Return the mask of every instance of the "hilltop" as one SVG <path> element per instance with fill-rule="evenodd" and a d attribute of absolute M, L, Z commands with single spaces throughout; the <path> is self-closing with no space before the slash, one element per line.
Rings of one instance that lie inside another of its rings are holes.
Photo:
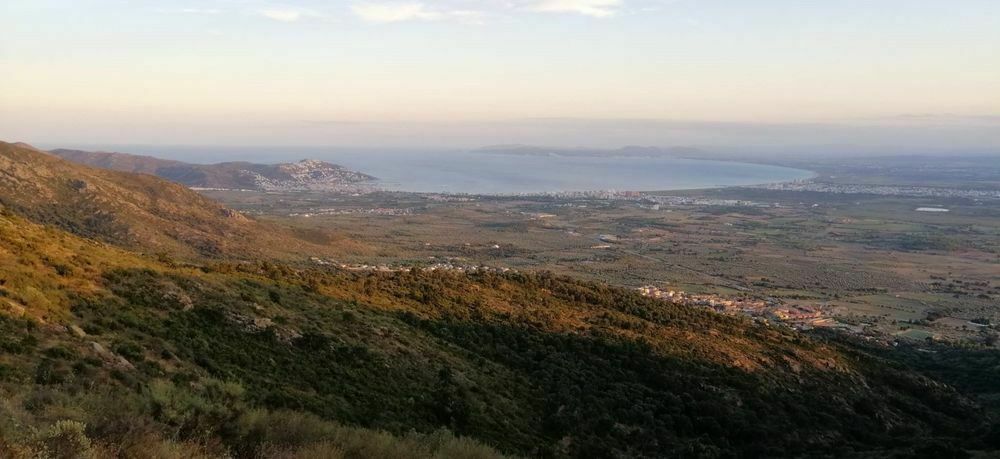
<path fill-rule="evenodd" d="M 244 189 L 262 191 L 335 191 L 351 186 L 372 182 L 376 177 L 347 169 L 341 166 L 322 161 L 306 159 L 295 163 L 259 164 L 244 162 L 229 162 L 203 165 L 132 154 L 108 152 L 94 152 L 64 149 L 57 149 L 49 151 L 54 155 L 73 162 L 94 167 L 120 171 L 153 175 L 194 188 L 231 189 Z"/>

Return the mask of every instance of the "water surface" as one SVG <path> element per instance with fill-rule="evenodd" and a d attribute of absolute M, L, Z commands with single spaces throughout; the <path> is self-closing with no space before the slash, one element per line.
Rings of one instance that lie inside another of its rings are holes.
<path fill-rule="evenodd" d="M 307 147 L 209 147 L 117 146 L 104 149 L 203 163 L 227 161 L 280 162 L 309 158 L 329 161 L 379 178 L 379 186 L 389 190 L 419 192 L 485 193 L 518 193 L 606 190 L 654 191 L 750 185 L 797 180 L 813 176 L 809 171 L 769 165 L 664 157 L 611 157 L 529 156 L 456 151 L 396 150 L 371 150 Z"/>

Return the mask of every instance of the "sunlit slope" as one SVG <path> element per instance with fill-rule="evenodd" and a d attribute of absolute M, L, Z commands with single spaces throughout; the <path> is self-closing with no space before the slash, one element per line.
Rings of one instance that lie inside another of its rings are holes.
<path fill-rule="evenodd" d="M 631 291 L 541 273 L 357 272 L 288 266 L 258 250 L 259 261 L 224 261 L 215 255 L 284 243 L 255 222 L 243 218 L 183 188 L 152 177 L 100 171 L 69 164 L 26 146 L 0 145 L 0 385 L 0 444 L 30 445 L 55 420 L 84 421 L 86 435 L 116 445 L 142 445 L 147 437 L 216 454 L 261 455 L 272 447 L 252 438 L 271 438 L 297 449 L 339 434 L 335 422 L 402 433 L 447 429 L 510 453 L 543 456 L 838 456 L 984 449 L 997 421 L 953 388 L 855 346 L 810 337 L 767 324 L 646 298 Z M 253 433 L 275 428 L 286 414 L 295 418 L 284 432 Z M 120 425 L 120 419 L 147 429 L 141 435 Z"/>
<path fill-rule="evenodd" d="M 67 316 L 70 297 L 95 294 L 103 290 L 102 277 L 105 270 L 123 266 L 143 267 L 149 264 L 146 260 L 96 241 L 79 238 L 57 229 L 43 227 L 12 215 L 9 209 L 0 208 L 0 311 L 11 316 L 27 316 L 44 320 L 63 319 Z"/>
<path fill-rule="evenodd" d="M 112 243 L 149 253 L 164 252 L 180 255 L 237 256 L 245 257 L 281 251 L 285 253 L 314 251 L 318 249 L 275 229 L 247 218 L 216 203 L 180 185 L 148 175 L 124 173 L 92 168 L 68 162 L 23 144 L 0 143 L 0 204 L 33 221 L 58 227 L 78 235 Z"/>
<path fill-rule="evenodd" d="M 296 163 L 260 164 L 245 162 L 231 162 L 212 164 L 195 164 L 131 154 L 107 152 L 92 152 L 76 150 L 58 149 L 49 153 L 70 161 L 90 166 L 126 172 L 149 174 L 191 187 L 236 189 L 273 190 L 310 190 L 319 191 L 335 189 L 341 186 L 373 180 L 372 176 L 349 170 L 337 165 L 315 160 L 303 160 Z"/>
<path fill-rule="evenodd" d="M 541 274 L 359 273 L 293 269 L 273 262 L 176 266 L 25 221 L 9 212 L 0 218 L 0 295 L 4 333 L 0 362 L 6 393 L 29 398 L 39 391 L 61 393 L 99 384 L 132 397 L 226 382 L 240 386 L 239 406 L 310 413 L 329 420 L 404 433 L 445 428 L 513 453 L 575 456 L 683 454 L 694 451 L 751 455 L 844 451 L 888 451 L 903 448 L 899 439 L 968 438 L 973 449 L 985 419 L 974 405 L 948 387 L 837 344 L 820 342 L 750 321 L 648 299 L 620 289 Z M 242 440 L 226 428 L 227 422 L 246 422 L 242 411 L 211 414 L 222 417 L 203 426 L 217 440 L 234 446 Z M 184 441 L 198 439 L 169 411 L 140 412 L 156 425 L 175 426 Z M 59 414 L 101 423 L 86 409 L 58 407 Z M 46 401 L 35 412 L 18 416 L 52 418 Z"/>

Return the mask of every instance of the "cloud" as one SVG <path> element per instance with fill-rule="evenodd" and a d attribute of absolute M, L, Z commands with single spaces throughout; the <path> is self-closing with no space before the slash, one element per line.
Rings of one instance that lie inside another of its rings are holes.
<path fill-rule="evenodd" d="M 218 9 L 212 9 L 190 8 L 184 8 L 178 11 L 183 13 L 194 14 L 218 14 L 222 11 Z"/>
<path fill-rule="evenodd" d="M 623 0 L 540 0 L 528 6 L 528 9 L 532 11 L 555 13 L 572 13 L 601 18 L 613 16 L 617 14 L 618 10 L 623 4 Z"/>
<path fill-rule="evenodd" d="M 429 6 L 419 1 L 380 1 L 376 0 L 354 4 L 351 8 L 355 15 L 367 22 L 376 23 L 395 23 L 411 21 L 440 21 L 445 20 L 471 24 L 481 24 L 488 18 L 505 12 L 528 11 L 533 12 L 578 14 L 593 17 L 603 18 L 616 15 L 624 5 L 624 0 L 480 0 L 476 2 L 481 8 L 472 10 L 460 8 L 469 3 L 464 1 L 456 2 L 443 1 Z"/>
<path fill-rule="evenodd" d="M 435 20 L 441 18 L 441 14 L 436 12 L 430 11 L 421 3 L 365 3 L 361 4 L 357 4 L 352 7 L 353 12 L 362 19 L 368 22 L 381 23 L 388 23 L 409 21 L 416 20 Z"/>
<path fill-rule="evenodd" d="M 157 8 L 154 12 L 161 13 L 175 13 L 190 14 L 211 15 L 220 14 L 223 10 L 212 8 L 185 8 L 173 9 Z"/>
<path fill-rule="evenodd" d="M 431 9 L 422 3 L 416 2 L 403 2 L 375 3 L 370 2 L 352 5 L 353 12 L 364 21 L 375 23 L 392 23 L 412 21 L 454 20 L 467 23 L 479 23 L 485 14 L 479 11 L 465 10 L 441 10 Z"/>
<path fill-rule="evenodd" d="M 302 19 L 309 18 L 321 18 L 323 15 L 314 11 L 310 10 L 295 8 L 267 8 L 254 11 L 257 15 L 265 18 L 281 22 L 296 22 Z"/>

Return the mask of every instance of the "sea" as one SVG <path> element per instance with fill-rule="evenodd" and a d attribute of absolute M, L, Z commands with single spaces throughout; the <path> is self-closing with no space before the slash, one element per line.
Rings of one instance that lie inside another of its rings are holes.
<path fill-rule="evenodd" d="M 157 146 L 129 145 L 106 145 L 80 148 L 147 155 L 196 163 L 243 161 L 267 163 L 296 161 L 302 159 L 317 159 L 330 162 L 377 177 L 379 187 L 392 191 L 486 194 L 510 194 L 609 190 L 630 191 L 658 191 L 742 186 L 798 180 L 813 177 L 812 171 L 769 165 L 672 157 L 644 157 L 549 155 L 539 156 L 451 150 L 364 149 L 307 147 Z"/>

